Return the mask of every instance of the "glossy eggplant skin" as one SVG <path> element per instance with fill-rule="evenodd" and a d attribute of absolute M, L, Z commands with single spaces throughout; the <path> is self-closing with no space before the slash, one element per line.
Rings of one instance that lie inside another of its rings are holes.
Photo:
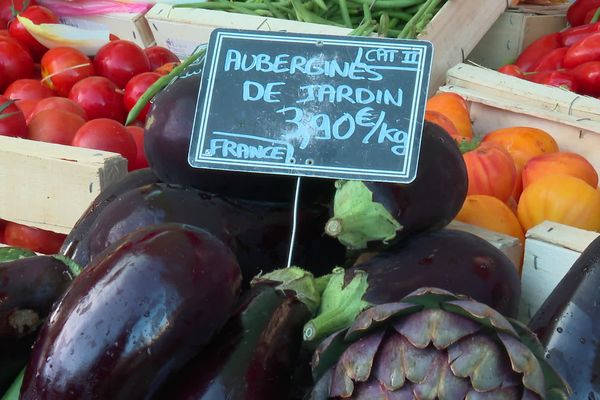
<path fill-rule="evenodd" d="M 128 233 L 143 226 L 168 222 L 189 224 L 208 230 L 233 250 L 241 266 L 245 283 L 261 271 L 268 271 L 286 266 L 292 226 L 292 207 L 290 203 L 277 203 L 255 202 L 215 195 L 194 189 L 158 183 L 134 189 L 117 197 L 96 217 L 87 234 L 71 252 L 72 258 L 81 265 L 85 265 L 107 247 Z M 333 266 L 344 262 L 345 250 L 336 240 L 322 234 L 323 226 L 328 216 L 328 207 L 308 205 L 299 207 L 296 243 L 293 260 L 294 265 L 303 266 L 315 273 L 328 273 Z"/>
<path fill-rule="evenodd" d="M 261 200 L 275 202 L 288 202 L 294 198 L 297 177 L 254 173 L 248 173 L 192 168 L 187 161 L 203 65 L 203 61 L 191 65 L 173 82 L 155 96 L 146 120 L 144 150 L 150 166 L 163 182 L 190 186 L 213 193 L 251 200 Z M 327 203 L 331 201 L 335 189 L 333 180 L 313 178 L 302 178 L 302 197 L 314 199 Z"/>
<path fill-rule="evenodd" d="M 600 284 L 600 238 L 597 238 L 587 247 L 533 317 L 529 323 L 530 329 L 535 333 L 546 350 L 546 359 L 569 384 L 573 390 L 573 399 L 600 399 L 600 295 L 598 291 Z"/>
<path fill-rule="evenodd" d="M 216 339 L 208 346 L 207 350 L 196 357 L 156 396 L 155 400 L 274 400 L 289 399 L 292 379 L 297 362 L 302 342 L 302 327 L 312 316 L 306 305 L 300 302 L 291 291 L 280 291 L 268 285 L 260 284 L 251 288 L 232 317 Z"/>
<path fill-rule="evenodd" d="M 40 321 L 48 314 L 53 304 L 66 289 L 72 280 L 68 267 L 61 261 L 51 256 L 35 256 L 8 262 L 0 263 L 0 341 L 9 338 L 18 338 L 30 333 L 26 326 L 17 327 L 8 321 L 15 317 L 15 313 L 24 311 L 31 314 L 30 317 Z"/>
<path fill-rule="evenodd" d="M 110 247 L 76 278 L 53 310 L 40 332 L 27 367 L 21 391 L 21 400 L 68 399 L 149 399 L 163 382 L 202 349 L 224 325 L 238 300 L 241 278 L 240 270 L 234 255 L 223 243 L 204 230 L 179 224 L 163 224 L 135 231 Z"/>
<path fill-rule="evenodd" d="M 372 182 L 364 183 L 373 192 L 373 200 L 382 204 L 403 227 L 397 234 L 395 240 L 402 240 L 414 234 L 443 228 L 451 222 L 460 210 L 466 197 L 468 184 L 466 168 L 462 155 L 453 138 L 437 125 L 426 121 L 424 123 L 417 175 L 414 181 L 406 185 Z"/>
<path fill-rule="evenodd" d="M 95 219 L 109 203 L 122 194 L 132 189 L 149 184 L 161 182 L 155 174 L 150 168 L 146 168 L 128 172 L 121 180 L 113 183 L 105 188 L 94 200 L 85 212 L 81 216 L 72 229 L 60 248 L 59 253 L 73 259 L 73 253 L 77 247 L 78 243 L 87 235 L 89 230 Z"/>
<path fill-rule="evenodd" d="M 26 363 L 39 327 L 49 312 L 54 302 L 59 298 L 69 285 L 72 279 L 67 266 L 62 262 L 51 256 L 34 256 L 0 263 L 0 390 L 2 394 Z"/>
<path fill-rule="evenodd" d="M 444 229 L 413 237 L 395 245 L 362 263 L 356 265 L 346 271 L 345 280 L 350 281 L 356 269 L 368 272 L 368 287 L 363 299 L 373 304 L 381 304 L 399 301 L 408 294 L 421 287 L 438 287 L 456 293 L 466 295 L 490 306 L 506 316 L 512 317 L 516 316 L 521 290 L 519 277 L 515 266 L 502 252 L 486 241 L 470 233 L 448 229 Z"/>

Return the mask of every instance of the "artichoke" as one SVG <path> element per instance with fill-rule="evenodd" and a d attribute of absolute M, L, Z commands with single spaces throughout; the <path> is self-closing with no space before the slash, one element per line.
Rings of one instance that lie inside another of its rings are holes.
<path fill-rule="evenodd" d="M 464 399 L 472 400 L 487 399 L 501 400 L 516 399 L 568 399 L 571 393 L 569 387 L 544 359 L 544 351 L 534 335 L 521 323 L 507 319 L 490 307 L 466 297 L 435 288 L 424 288 L 411 293 L 399 302 L 376 305 L 361 312 L 350 327 L 330 335 L 318 347 L 313 356 L 312 367 L 316 383 L 308 399 L 416 400 L 433 399 L 453 400 Z"/>

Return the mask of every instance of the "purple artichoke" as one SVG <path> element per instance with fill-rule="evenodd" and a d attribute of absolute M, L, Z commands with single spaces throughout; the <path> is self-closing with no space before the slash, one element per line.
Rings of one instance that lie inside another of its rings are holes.
<path fill-rule="evenodd" d="M 450 400 L 569 399 L 570 388 L 544 359 L 542 347 L 532 333 L 522 324 L 505 318 L 492 308 L 463 296 L 458 296 L 440 289 L 424 288 L 411 293 L 400 302 L 377 305 L 362 311 L 349 328 L 334 333 L 321 343 L 314 354 L 312 366 L 316 384 L 309 398 L 313 400 L 334 399 L 381 400 Z"/>

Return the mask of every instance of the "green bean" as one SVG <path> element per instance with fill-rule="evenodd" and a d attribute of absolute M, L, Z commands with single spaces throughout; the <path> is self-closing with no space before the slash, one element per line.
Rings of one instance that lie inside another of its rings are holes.
<path fill-rule="evenodd" d="M 181 64 L 176 67 L 168 74 L 155 81 L 144 93 L 138 100 L 128 114 L 125 125 L 128 125 L 134 121 L 145 106 L 152 98 L 169 84 L 172 80 L 178 76 L 190 65 L 201 57 L 205 55 L 206 51 L 206 48 L 202 48 L 184 60 Z"/>
<path fill-rule="evenodd" d="M 426 15 L 439 4 L 441 0 L 426 0 L 422 5 L 418 12 L 407 23 L 401 32 L 399 38 L 415 38 L 417 35 L 417 26 L 423 19 L 424 15 Z"/>
<path fill-rule="evenodd" d="M 426 0 L 376 0 L 375 3 L 375 7 L 378 9 L 388 8 L 395 9 L 403 8 L 412 6 L 417 5 L 423 4 Z M 350 0 L 358 3 L 370 5 L 374 1 L 370 0 Z"/>
<path fill-rule="evenodd" d="M 412 16 L 414 15 L 406 12 L 393 10 L 379 10 L 381 11 L 377 11 L 373 14 L 376 16 L 380 16 L 384 13 L 388 15 L 390 16 L 388 17 L 396 18 L 406 22 L 408 22 Z"/>
<path fill-rule="evenodd" d="M 370 5 L 363 3 L 363 11 L 364 19 L 367 21 L 371 21 L 372 19 L 371 11 L 370 9 Z"/>
<path fill-rule="evenodd" d="M 390 27 L 390 19 L 388 14 L 387 13 L 383 13 L 380 17 L 379 22 L 379 26 L 378 35 L 383 37 L 387 37 L 388 31 Z"/>
<path fill-rule="evenodd" d="M 340 7 L 340 11 L 342 15 L 342 17 L 344 21 L 344 25 L 347 27 L 352 27 L 352 23 L 351 23 L 349 14 L 348 5 L 346 1 L 347 0 L 338 0 L 338 3 Z"/>
<path fill-rule="evenodd" d="M 174 7 L 182 7 L 199 8 L 235 12 L 252 15 L 256 15 L 343 27 L 353 29 L 349 34 L 356 35 L 369 34 L 376 31 L 379 36 L 407 38 L 413 38 L 424 30 L 435 14 L 446 0 L 297 0 L 208 0 L 207 2 L 175 5 Z"/>
<path fill-rule="evenodd" d="M 313 3 L 323 10 L 326 11 L 328 10 L 328 7 L 323 0 L 313 0 Z"/>

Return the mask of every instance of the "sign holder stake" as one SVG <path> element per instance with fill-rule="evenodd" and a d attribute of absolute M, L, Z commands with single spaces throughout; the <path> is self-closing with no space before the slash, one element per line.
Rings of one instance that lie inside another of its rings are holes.
<path fill-rule="evenodd" d="M 296 182 L 293 211 L 292 222 L 292 227 L 288 257 L 287 264 L 287 268 L 291 267 L 292 260 L 293 256 L 293 251 L 295 243 L 295 239 L 297 224 L 297 218 L 299 198 L 300 186 L 301 182 L 301 178 L 302 177 L 298 176 Z"/>

